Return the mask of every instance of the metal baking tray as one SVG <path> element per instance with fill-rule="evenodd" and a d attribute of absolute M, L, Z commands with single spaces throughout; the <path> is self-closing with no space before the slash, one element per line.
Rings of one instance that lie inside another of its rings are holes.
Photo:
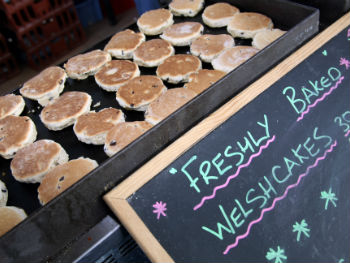
<path fill-rule="evenodd" d="M 23 115 L 28 115 L 35 122 L 38 132 L 38 139 L 46 138 L 54 140 L 64 147 L 71 159 L 83 156 L 97 160 L 100 166 L 77 183 L 45 206 L 41 207 L 37 198 L 37 190 L 38 184 L 27 184 L 19 183 L 13 179 L 9 167 L 11 161 L 1 159 L 1 178 L 7 185 L 9 192 L 9 199 L 8 204 L 24 208 L 29 215 L 27 219 L 0 238 L 0 258 L 7 262 L 60 260 L 65 253 L 69 253 L 70 245 L 107 215 L 111 213 L 102 200 L 104 194 L 177 138 L 225 102 L 234 96 L 311 37 L 318 32 L 319 14 L 317 9 L 281 0 L 232 0 L 226 1 L 238 7 L 242 11 L 260 12 L 272 18 L 275 27 L 288 31 L 279 39 L 213 85 L 132 143 L 120 152 L 109 159 L 103 150 L 103 146 L 90 145 L 79 142 L 73 132 L 72 126 L 61 131 L 50 131 L 44 127 L 39 118 L 41 108 L 36 102 L 26 99 L 26 106 Z M 113 107 L 120 108 L 115 99 L 115 94 L 104 91 L 97 86 L 92 76 L 82 81 L 67 79 L 64 91 L 76 90 L 88 92 L 92 96 L 93 104 L 100 103 L 99 107 L 91 107 L 97 111 L 106 107 Z M 127 121 L 143 120 L 143 113 L 130 111 L 125 111 Z M 194 18 L 174 17 L 175 23 L 186 21 L 195 21 L 202 22 L 201 13 Z M 214 29 L 205 26 L 204 33 L 215 34 L 227 33 L 226 28 Z M 183 53 L 189 53 L 189 47 L 175 47 L 176 54 Z M 141 74 L 155 74 L 155 68 L 151 69 L 140 67 Z M 103 48 L 110 38 L 109 37 L 90 49 Z M 237 45 L 250 45 L 250 40 L 235 39 Z M 211 64 L 203 63 L 203 68 L 211 68 Z M 178 87 L 181 85 L 171 85 L 164 83 L 169 88 Z M 136 23 L 128 27 L 137 31 Z M 207 0 L 206 6 L 216 2 Z"/>

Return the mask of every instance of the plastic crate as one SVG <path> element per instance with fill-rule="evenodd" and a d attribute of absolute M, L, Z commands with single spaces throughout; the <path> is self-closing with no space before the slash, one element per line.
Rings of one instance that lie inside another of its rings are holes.
<path fill-rule="evenodd" d="M 39 45 L 26 52 L 26 59 L 29 66 L 35 69 L 41 69 L 46 66 L 50 64 L 57 59 L 57 58 L 70 51 L 74 48 L 82 43 L 85 39 L 85 34 L 83 29 L 81 25 L 78 20 L 74 25 L 71 25 L 58 35 L 54 38 Z"/>
<path fill-rule="evenodd" d="M 31 23 L 41 19 L 51 12 L 57 9 L 73 3 L 74 2 L 71 0 L 17 0 L 5 1 L 7 0 L 0 0 L 0 8 L 3 14 L 2 15 L 9 26 L 15 29 L 26 26 Z"/>
<path fill-rule="evenodd" d="M 9 52 L 5 37 L 0 33 L 0 57 L 4 56 L 5 54 Z"/>
<path fill-rule="evenodd" d="M 70 4 L 70 5 L 60 8 L 46 15 L 44 20 L 40 21 L 39 20 L 24 28 L 22 28 L 16 31 L 17 45 L 23 49 L 26 50 L 39 45 L 42 43 L 55 37 L 68 27 L 79 22 L 73 3 Z"/>
<path fill-rule="evenodd" d="M 0 83 L 15 76 L 15 75 L 19 73 L 19 68 L 17 63 L 14 57 L 13 57 L 11 53 L 7 52 L 6 54 L 0 57 Z"/>
<path fill-rule="evenodd" d="M 80 21 L 83 27 L 87 27 L 95 23 L 103 18 L 99 2 L 98 0 L 88 0 L 75 4 L 76 10 Z"/>

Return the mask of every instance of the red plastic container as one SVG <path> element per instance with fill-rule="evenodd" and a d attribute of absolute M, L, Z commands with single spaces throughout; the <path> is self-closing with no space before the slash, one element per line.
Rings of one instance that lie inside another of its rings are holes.
<path fill-rule="evenodd" d="M 5 81 L 6 80 L 11 78 L 17 74 L 19 73 L 19 68 L 17 63 L 14 57 L 8 51 L 6 54 L 0 57 L 0 83 Z"/>
<path fill-rule="evenodd" d="M 42 43 L 39 45 L 34 47 L 26 52 L 26 57 L 28 65 L 33 68 L 38 70 L 50 64 L 54 61 L 59 57 L 75 48 L 85 40 L 85 34 L 83 29 L 79 21 L 74 24 L 69 26 L 59 34 L 55 37 Z"/>
<path fill-rule="evenodd" d="M 119 0 L 115 1 L 111 1 L 112 6 L 113 10 L 116 15 L 124 12 L 130 9 L 135 7 L 135 2 L 132 0 Z"/>
<path fill-rule="evenodd" d="M 60 34 L 64 30 L 71 25 L 74 25 L 79 22 L 79 20 L 75 9 L 73 3 L 69 4 L 59 8 L 45 15 L 41 20 L 37 20 L 29 25 L 28 26 L 19 28 L 15 33 L 18 41 L 18 45 L 24 50 L 27 50 L 38 45 L 54 38 Z"/>

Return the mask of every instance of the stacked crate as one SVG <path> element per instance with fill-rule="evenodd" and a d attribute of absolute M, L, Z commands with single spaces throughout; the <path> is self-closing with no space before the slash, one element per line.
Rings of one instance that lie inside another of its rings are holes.
<path fill-rule="evenodd" d="M 2 16 L 5 20 L 6 27 L 12 31 L 16 37 L 16 44 L 24 52 L 28 64 L 35 69 L 39 69 L 49 64 L 81 43 L 85 38 L 85 34 L 79 20 L 72 0 L 0 0 L 0 8 L 2 12 Z"/>
<path fill-rule="evenodd" d="M 18 65 L 15 59 L 11 53 L 9 51 L 6 41 L 5 37 L 0 33 L 0 83 L 12 77 L 18 73 L 19 71 Z"/>

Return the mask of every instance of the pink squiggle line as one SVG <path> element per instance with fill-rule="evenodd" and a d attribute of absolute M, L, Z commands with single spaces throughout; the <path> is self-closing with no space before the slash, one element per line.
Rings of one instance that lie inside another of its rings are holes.
<path fill-rule="evenodd" d="M 343 136 L 348 137 L 350 133 L 350 130 Z"/>
<path fill-rule="evenodd" d="M 330 147 L 330 148 L 325 151 L 323 156 L 317 158 L 313 165 L 308 166 L 306 172 L 300 175 L 296 183 L 288 186 L 282 196 L 275 198 L 271 206 L 262 210 L 259 218 L 249 223 L 247 230 L 244 234 L 236 237 L 235 243 L 228 245 L 223 253 L 225 256 L 229 251 L 230 250 L 238 245 L 240 239 L 244 239 L 245 238 L 250 234 L 250 230 L 253 225 L 260 222 L 262 219 L 264 215 L 264 213 L 273 210 L 277 201 L 283 200 L 287 195 L 289 190 L 298 186 L 302 178 L 306 176 L 312 168 L 316 167 L 318 165 L 319 161 L 323 160 L 326 158 L 327 154 L 333 151 L 333 148 L 337 146 L 337 141 L 335 141 Z"/>
<path fill-rule="evenodd" d="M 307 110 L 303 111 L 301 115 L 301 116 L 298 117 L 297 122 L 298 122 L 303 119 L 305 114 L 309 113 L 310 109 L 314 107 L 320 102 L 324 100 L 325 98 L 326 97 L 332 93 L 338 86 L 342 81 L 343 81 L 344 77 L 343 75 L 336 83 L 328 92 L 324 93 L 322 97 L 317 99 L 315 102 L 307 107 Z"/>
<path fill-rule="evenodd" d="M 203 197 L 200 203 L 196 205 L 193 209 L 194 210 L 196 210 L 202 207 L 203 206 L 205 201 L 211 199 L 215 198 L 216 194 L 216 193 L 219 189 L 226 188 L 231 180 L 238 176 L 242 168 L 247 167 L 250 165 L 253 159 L 254 158 L 260 155 L 261 155 L 263 149 L 267 149 L 271 142 L 273 142 L 275 139 L 275 134 L 271 139 L 267 141 L 265 145 L 261 146 L 258 152 L 254 154 L 251 155 L 249 159 L 246 163 L 239 166 L 235 174 L 232 175 L 228 177 L 225 183 L 214 188 L 212 195 Z"/>

